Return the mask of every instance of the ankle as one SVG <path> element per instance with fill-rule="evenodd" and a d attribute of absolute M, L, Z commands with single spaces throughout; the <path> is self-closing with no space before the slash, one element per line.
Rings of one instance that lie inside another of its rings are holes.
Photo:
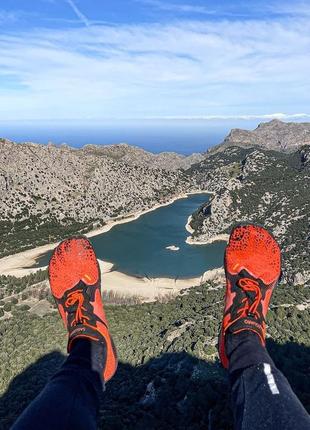
<path fill-rule="evenodd" d="M 71 363 L 78 364 L 82 367 L 91 369 L 101 375 L 104 369 L 105 363 L 106 352 L 106 348 L 105 344 L 97 341 L 82 337 L 76 337 L 72 343 L 71 350 L 68 359 Z"/>
<path fill-rule="evenodd" d="M 245 330 L 238 333 L 233 334 L 229 332 L 226 333 L 225 340 L 225 349 L 229 362 L 229 372 L 230 374 L 261 363 L 268 363 L 274 365 L 266 349 L 262 344 L 259 335 L 252 331 L 248 330 Z"/>
<path fill-rule="evenodd" d="M 238 333 L 229 332 L 229 328 L 225 336 L 225 350 L 228 358 L 230 359 L 233 354 L 241 347 L 244 348 L 245 345 L 250 348 L 254 347 L 258 348 L 262 346 L 259 336 L 254 332 L 249 330 L 245 330 Z"/>

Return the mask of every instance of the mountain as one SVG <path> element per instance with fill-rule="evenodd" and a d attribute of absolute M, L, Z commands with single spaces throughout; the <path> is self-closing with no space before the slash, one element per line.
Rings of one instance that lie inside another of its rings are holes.
<path fill-rule="evenodd" d="M 88 146 L 78 150 L 65 146 L 26 144 L 18 145 L 4 139 L 0 144 L 0 167 L 1 253 L 11 253 L 81 231 L 87 231 L 111 218 L 154 206 L 186 191 L 201 189 L 212 192 L 211 201 L 196 209 L 190 220 L 192 231 L 190 243 L 202 243 L 228 235 L 233 224 L 250 221 L 261 224 L 271 230 L 281 245 L 283 256 L 283 277 L 273 296 L 267 319 L 268 329 L 267 347 L 277 367 L 284 372 L 298 397 L 310 413 L 309 378 L 310 274 L 309 264 L 310 246 L 310 148 L 307 136 L 308 125 L 288 125 L 292 133 L 290 138 L 283 135 L 283 123 L 273 121 L 245 134 L 252 137 L 241 138 L 242 132 L 233 131 L 221 146 L 205 154 L 188 158 L 171 154 L 155 155 L 127 145 L 113 145 L 108 147 Z M 232 430 L 232 422 L 227 375 L 219 363 L 216 344 L 223 308 L 223 284 L 219 278 L 200 286 L 185 290 L 176 298 L 149 303 L 139 303 L 139 298 L 103 295 L 109 323 L 117 347 L 120 363 L 116 376 L 109 382 L 100 407 L 98 428 L 111 430 L 164 429 L 197 430 L 203 428 L 215 430 Z M 0 275 L 0 360 L 10 366 L 0 366 L 0 429 L 7 430 L 21 412 L 38 393 L 50 377 L 60 366 L 66 353 L 66 338 L 61 321 L 49 291 L 46 271 L 41 271 L 23 278 Z"/>
<path fill-rule="evenodd" d="M 177 167 L 184 167 L 204 157 L 196 155 L 188 157 L 170 153 L 155 155 L 138 148 L 125 145 L 117 145 L 104 147 L 86 146 L 81 149 L 74 149 L 67 146 L 43 145 L 30 143 L 18 144 L 2 138 L 0 145 L 0 205 L 1 217 L 0 226 L 2 231 L 0 256 L 59 238 L 66 233 L 89 230 L 102 225 L 112 217 L 126 216 L 131 213 L 150 208 L 156 204 L 164 202 L 193 188 L 193 181 Z"/>
<path fill-rule="evenodd" d="M 292 152 L 304 145 L 310 145 L 310 123 L 288 123 L 275 119 L 269 122 L 259 124 L 255 130 L 251 131 L 240 129 L 233 129 L 221 144 L 211 149 L 211 153 L 217 150 L 221 150 L 226 147 L 233 146 L 249 147 L 254 146 L 260 146 L 266 149 L 287 152 Z"/>
<path fill-rule="evenodd" d="M 0 143 L 0 209 L 2 214 L 0 224 L 2 231 L 0 256 L 59 239 L 64 236 L 79 232 L 84 232 L 103 225 L 112 217 L 124 217 L 131 213 L 150 208 L 156 204 L 165 202 L 178 195 L 198 189 L 208 190 L 214 194 L 211 204 L 204 214 L 194 214 L 191 224 L 194 229 L 193 242 L 202 242 L 227 233 L 234 223 L 241 221 L 257 222 L 271 228 L 282 246 L 285 256 L 285 279 L 292 283 L 308 282 L 310 274 L 306 259 L 309 248 L 308 238 L 310 234 L 308 222 L 310 216 L 309 201 L 309 145 L 299 146 L 307 141 L 310 124 L 288 124 L 275 120 L 260 125 L 253 132 L 233 130 L 218 148 L 205 154 L 194 154 L 188 157 L 172 153 L 152 154 L 140 148 L 124 144 L 104 146 L 88 145 L 81 149 L 75 149 L 68 146 L 42 145 L 30 143 L 19 144 L 3 139 Z M 289 151 L 280 151 L 283 145 L 274 150 L 266 149 L 283 141 Z M 246 139 L 240 139 L 244 134 L 251 137 L 248 144 Z M 290 130 L 286 136 L 284 130 Z"/>

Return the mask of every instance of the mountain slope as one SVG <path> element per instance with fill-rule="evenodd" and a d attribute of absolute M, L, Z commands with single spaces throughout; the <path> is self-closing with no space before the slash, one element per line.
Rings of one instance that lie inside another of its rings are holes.
<path fill-rule="evenodd" d="M 174 171 L 157 168 L 145 159 L 138 162 L 137 149 L 129 150 L 127 146 L 121 148 L 121 155 L 112 157 L 110 151 L 119 154 L 120 147 L 108 148 L 88 147 L 78 150 L 65 146 L 57 147 L 53 145 L 25 144 L 17 144 L 3 139 L 0 143 L 0 204 L 1 218 L 0 225 L 3 233 L 1 240 L 1 256 L 24 248 L 56 239 L 67 232 L 85 231 L 104 224 L 109 218 L 120 216 L 150 208 L 159 203 L 165 202 L 177 195 L 191 190 L 193 186 L 191 179 L 179 170 Z M 169 165 L 173 164 L 169 155 Z M 161 159 L 165 160 L 165 155 L 161 155 Z"/>
<path fill-rule="evenodd" d="M 309 193 L 310 179 L 310 167 L 309 163 L 310 147 L 306 146 L 294 153 L 290 154 L 251 148 L 228 147 L 217 153 L 211 154 L 201 163 L 192 167 L 188 172 L 191 177 L 195 177 L 198 185 L 215 193 L 208 207 L 199 209 L 193 216 L 191 225 L 194 230 L 192 243 L 202 242 L 223 233 L 228 233 L 233 225 L 240 222 L 253 222 L 262 225 L 271 230 L 281 245 L 284 257 L 284 277 L 287 282 L 298 284 L 303 284 L 310 281 L 310 271 L 308 258 L 310 249 L 309 241 L 310 233 L 310 197 Z"/>

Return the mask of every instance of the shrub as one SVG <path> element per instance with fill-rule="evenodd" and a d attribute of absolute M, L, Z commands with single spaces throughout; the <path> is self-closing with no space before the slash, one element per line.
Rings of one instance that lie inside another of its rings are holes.
<path fill-rule="evenodd" d="M 4 306 L 3 307 L 4 311 L 8 312 L 11 311 L 12 305 L 10 302 L 6 302 Z"/>

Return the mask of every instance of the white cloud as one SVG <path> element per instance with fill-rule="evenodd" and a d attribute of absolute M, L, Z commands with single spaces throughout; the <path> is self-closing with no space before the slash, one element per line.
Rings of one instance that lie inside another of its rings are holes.
<path fill-rule="evenodd" d="M 0 119 L 46 118 L 165 117 L 191 117 L 224 116 L 263 115 L 267 112 L 307 112 L 310 98 L 310 34 L 308 21 L 300 19 L 275 21 L 232 21 L 178 22 L 170 25 L 156 24 L 123 25 L 115 26 L 102 25 L 58 30 L 34 29 L 14 35 L 0 34 Z"/>
<path fill-rule="evenodd" d="M 194 116 L 177 116 L 155 117 L 151 117 L 147 119 L 170 120 L 211 120 L 209 121 L 218 120 L 268 120 L 277 119 L 285 121 L 286 120 L 293 120 L 308 119 L 310 118 L 310 114 L 304 113 L 287 114 L 285 113 L 271 113 L 273 114 L 241 115 L 216 115 Z"/>

